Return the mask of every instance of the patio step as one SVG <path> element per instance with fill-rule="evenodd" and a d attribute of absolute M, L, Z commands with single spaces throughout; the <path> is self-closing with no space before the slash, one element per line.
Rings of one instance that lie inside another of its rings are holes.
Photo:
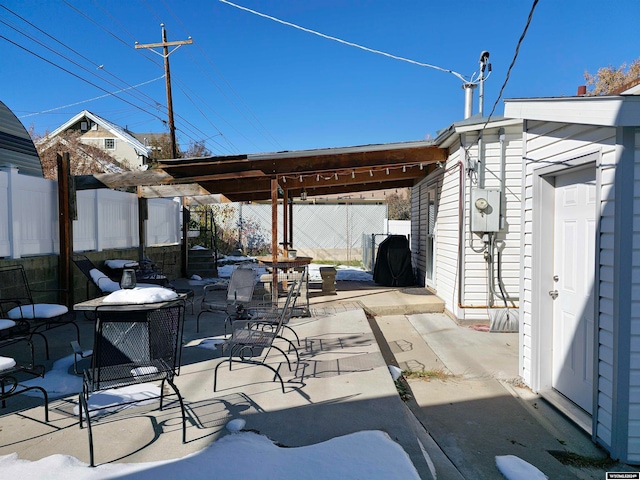
<path fill-rule="evenodd" d="M 204 278 L 212 278 L 217 277 L 218 272 L 213 259 L 213 253 L 210 249 L 202 250 L 196 250 L 190 249 L 188 255 L 188 268 L 187 270 L 188 276 L 198 275 Z"/>

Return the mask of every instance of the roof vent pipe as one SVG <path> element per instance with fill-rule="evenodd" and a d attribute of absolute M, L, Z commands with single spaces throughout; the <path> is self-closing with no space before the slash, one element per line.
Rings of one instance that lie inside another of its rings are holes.
<path fill-rule="evenodd" d="M 465 91 L 465 100 L 464 119 L 470 118 L 473 114 L 473 91 L 477 85 L 473 83 L 466 83 L 461 86 Z"/>

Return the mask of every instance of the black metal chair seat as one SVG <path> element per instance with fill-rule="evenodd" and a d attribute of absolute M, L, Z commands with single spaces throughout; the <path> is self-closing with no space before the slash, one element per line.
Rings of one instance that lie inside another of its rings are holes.
<path fill-rule="evenodd" d="M 0 342 L 0 348 L 22 342 L 28 345 L 30 353 L 30 361 L 26 362 L 20 362 L 11 357 L 0 356 L 0 405 L 5 409 L 7 399 L 20 394 L 33 390 L 37 390 L 43 395 L 45 414 L 45 421 L 49 422 L 48 409 L 48 395 L 46 391 L 43 387 L 37 385 L 27 386 L 20 383 L 19 378 L 23 373 L 39 377 L 44 377 L 45 371 L 44 366 L 40 365 L 34 365 L 34 359 L 33 344 L 27 335 L 22 337 L 16 337 L 6 340 Z"/>
<path fill-rule="evenodd" d="M 287 353 L 275 344 L 276 338 L 288 343 L 289 349 L 295 352 L 297 364 L 300 360 L 299 354 L 294 344 L 289 340 L 280 335 L 284 324 L 290 317 L 293 304 L 292 300 L 296 285 L 295 280 L 290 286 L 284 306 L 280 311 L 279 320 L 267 329 L 255 328 L 255 320 L 241 321 L 237 320 L 232 323 L 233 329 L 232 333 L 222 345 L 222 352 L 228 351 L 229 357 L 216 365 L 214 372 L 214 393 L 217 388 L 218 369 L 223 363 L 228 362 L 230 371 L 233 363 L 247 363 L 264 366 L 274 372 L 274 378 L 280 381 L 282 392 L 285 392 L 283 380 L 277 369 L 267 363 L 267 357 L 272 349 L 279 351 L 284 357 L 291 372 L 291 363 Z"/>
<path fill-rule="evenodd" d="M 178 399 L 180 405 L 182 418 L 182 442 L 186 443 L 186 413 L 182 397 L 173 380 L 179 373 L 181 358 L 185 307 L 184 300 L 180 299 L 160 307 L 133 305 L 123 309 L 121 304 L 114 307 L 108 306 L 96 309 L 96 319 L 93 351 L 90 367 L 83 372 L 83 390 L 79 396 L 79 425 L 83 429 L 83 419 L 86 420 L 89 440 L 90 466 L 94 466 L 94 456 L 92 426 L 93 412 L 103 410 L 104 406 L 91 406 L 90 398 L 91 394 L 138 384 L 161 381 L 159 395 L 145 396 L 144 402 L 158 397 L 161 411 L 165 394 L 165 382 L 169 385 Z M 143 400 L 122 401 L 116 405 L 137 403 Z"/>
<path fill-rule="evenodd" d="M 61 292 L 57 290 L 32 290 L 27 279 L 26 273 L 22 264 L 6 267 L 0 268 L 0 318 L 16 322 L 16 326 L 8 330 L 4 334 L 0 334 L 0 338 L 7 338 L 12 331 L 19 336 L 27 324 L 30 339 L 37 335 L 44 340 L 46 359 L 49 359 L 49 349 L 47 337 L 42 332 L 59 327 L 69 325 L 74 327 L 77 340 L 81 340 L 79 328 L 75 321 L 75 312 L 70 312 L 67 306 L 60 304 L 35 302 L 33 292 Z"/>

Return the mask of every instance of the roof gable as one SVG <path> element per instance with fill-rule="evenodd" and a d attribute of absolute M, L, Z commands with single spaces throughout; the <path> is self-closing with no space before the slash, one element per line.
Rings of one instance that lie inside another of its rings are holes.
<path fill-rule="evenodd" d="M 59 127 L 52 131 L 45 139 L 50 140 L 80 122 L 84 119 L 88 119 L 102 127 L 116 137 L 130 145 L 135 150 L 138 155 L 148 157 L 151 151 L 150 147 L 143 145 L 139 140 L 129 133 L 123 128 L 113 123 L 108 121 L 97 115 L 84 109 Z"/>

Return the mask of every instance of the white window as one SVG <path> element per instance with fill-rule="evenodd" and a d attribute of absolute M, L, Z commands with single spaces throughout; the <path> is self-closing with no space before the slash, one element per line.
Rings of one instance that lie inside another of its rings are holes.
<path fill-rule="evenodd" d="M 111 138 L 108 138 L 104 140 L 104 148 L 108 150 L 115 150 L 115 139 Z"/>

